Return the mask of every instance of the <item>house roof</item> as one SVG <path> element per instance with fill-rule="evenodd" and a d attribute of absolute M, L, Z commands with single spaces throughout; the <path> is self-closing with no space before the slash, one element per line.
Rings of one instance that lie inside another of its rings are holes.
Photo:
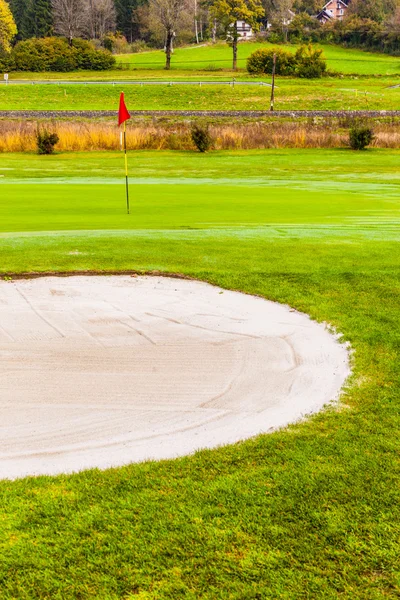
<path fill-rule="evenodd" d="M 330 14 L 326 11 L 323 9 L 316 17 L 317 19 L 326 18 L 328 20 L 332 19 L 333 18 L 331 14 Z"/>
<path fill-rule="evenodd" d="M 343 6 L 347 8 L 348 7 L 348 3 L 346 1 L 342 0 L 329 0 L 324 6 L 321 12 L 324 12 L 325 8 L 333 1 L 334 2 L 338 2 L 343 5 Z"/>

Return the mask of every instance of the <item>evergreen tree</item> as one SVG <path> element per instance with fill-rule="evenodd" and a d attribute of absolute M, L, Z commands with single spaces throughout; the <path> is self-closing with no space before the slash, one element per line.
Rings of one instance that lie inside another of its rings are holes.
<path fill-rule="evenodd" d="M 138 24 L 135 18 L 135 12 L 141 5 L 147 4 L 147 0 L 115 0 L 116 15 L 117 21 L 117 30 L 125 36 L 129 42 L 131 42 L 138 37 L 139 31 Z"/>
<path fill-rule="evenodd" d="M 16 39 L 18 40 L 25 39 L 25 26 L 26 16 L 28 9 L 28 0 L 10 0 L 10 8 L 14 18 L 18 31 Z"/>
<path fill-rule="evenodd" d="M 26 39 L 33 37 L 45 37 L 53 34 L 53 20 L 51 4 L 51 0 L 10 0 L 10 5 L 18 30 L 17 40 Z"/>
<path fill-rule="evenodd" d="M 45 37 L 50 36 L 53 32 L 53 22 L 52 9 L 50 0 L 30 0 L 28 6 L 28 10 L 26 18 L 26 29 L 27 37 Z"/>

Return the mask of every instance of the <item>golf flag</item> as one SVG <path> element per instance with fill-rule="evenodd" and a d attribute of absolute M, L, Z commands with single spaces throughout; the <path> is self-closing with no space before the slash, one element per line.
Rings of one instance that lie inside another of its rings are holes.
<path fill-rule="evenodd" d="M 125 165 L 126 194 L 127 214 L 130 214 L 129 195 L 128 165 L 127 158 L 127 150 L 126 127 L 126 121 L 131 118 L 126 106 L 124 98 L 124 94 L 123 91 L 120 95 L 120 99 L 118 117 L 118 126 L 124 125 L 123 135 L 124 143 Z"/>
<path fill-rule="evenodd" d="M 119 126 L 124 123 L 125 123 L 125 121 L 130 119 L 131 117 L 129 113 L 125 104 L 124 95 L 123 91 L 120 95 L 119 111 L 118 118 L 118 124 Z"/>

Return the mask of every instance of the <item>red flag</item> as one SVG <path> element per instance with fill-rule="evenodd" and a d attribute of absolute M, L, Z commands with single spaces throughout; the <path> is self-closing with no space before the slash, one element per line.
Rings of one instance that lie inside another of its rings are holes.
<path fill-rule="evenodd" d="M 125 122 L 125 121 L 130 119 L 131 117 L 126 107 L 124 97 L 124 93 L 122 92 L 120 96 L 120 100 L 118 118 L 118 124 L 119 126 Z"/>

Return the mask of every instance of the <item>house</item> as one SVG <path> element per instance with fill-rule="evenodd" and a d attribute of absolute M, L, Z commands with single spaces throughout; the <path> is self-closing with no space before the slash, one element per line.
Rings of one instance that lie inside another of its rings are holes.
<path fill-rule="evenodd" d="M 242 40 L 247 39 L 248 39 L 254 36 L 254 33 L 252 28 L 249 24 L 244 21 L 237 21 L 236 24 L 238 36 L 238 38 Z"/>
<path fill-rule="evenodd" d="M 331 20 L 342 20 L 348 8 L 348 3 L 344 0 L 329 0 L 325 5 L 322 10 L 317 16 L 317 18 L 322 25 Z"/>

